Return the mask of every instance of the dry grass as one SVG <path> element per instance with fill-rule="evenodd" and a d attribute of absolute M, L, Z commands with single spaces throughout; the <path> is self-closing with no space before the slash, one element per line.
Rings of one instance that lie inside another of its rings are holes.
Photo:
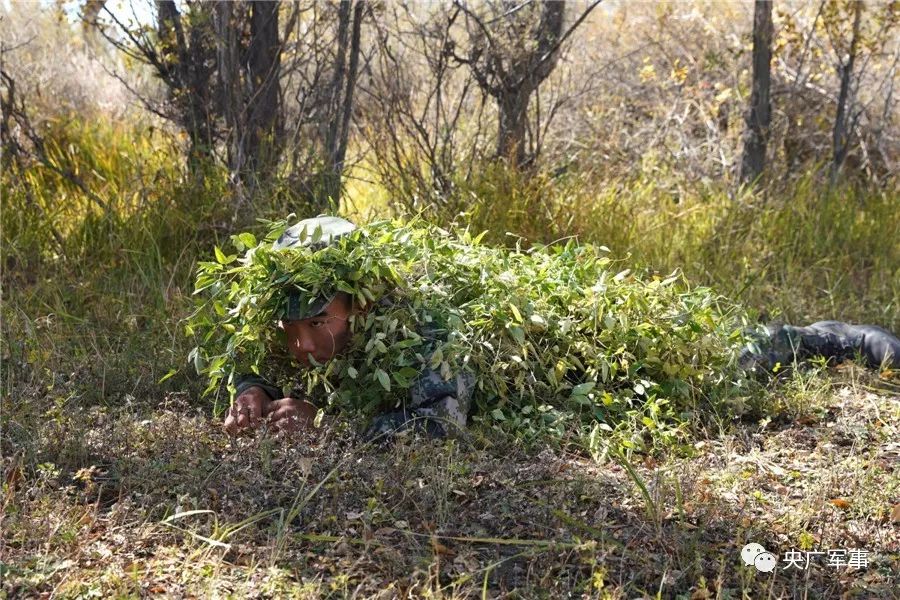
<path fill-rule="evenodd" d="M 202 411 L 171 394 L 154 410 L 125 400 L 114 408 L 53 412 L 39 390 L 26 390 L 13 413 L 4 414 L 3 591 L 10 597 L 126 597 L 152 595 L 175 597 L 651 597 L 890 597 L 897 588 L 900 486 L 898 474 L 900 399 L 896 384 L 853 367 L 830 375 L 804 374 L 773 390 L 773 419 L 737 424 L 730 434 L 696 442 L 694 457 L 633 458 L 634 479 L 622 463 L 596 464 L 577 452 L 525 450 L 476 428 L 468 440 L 441 442 L 405 441 L 381 450 L 362 446 L 347 423 L 329 423 L 316 432 L 285 440 L 261 433 L 232 440 Z M 739 562 L 739 548 L 750 539 L 781 555 L 792 548 L 861 548 L 870 551 L 867 570 L 829 569 L 823 560 L 808 571 L 757 573 Z"/>
<path fill-rule="evenodd" d="M 191 393 L 201 383 L 182 366 L 187 352 L 179 321 L 188 311 L 193 265 L 236 229 L 223 202 L 227 179 L 217 170 L 195 190 L 178 170 L 182 158 L 170 132 L 133 124 L 148 118 L 118 84 L 54 16 L 20 4 L 0 24 L 12 44 L 40 35 L 7 60 L 59 164 L 81 173 L 88 187 L 115 210 L 102 216 L 89 198 L 45 169 L 28 170 L 26 186 L 4 182 L 2 340 L 0 597 L 481 597 L 890 598 L 899 587 L 900 489 L 900 385 L 855 368 L 797 375 L 772 389 L 766 420 L 735 422 L 727 432 L 696 441 L 693 453 L 596 464 L 574 442 L 567 450 L 527 449 L 476 426 L 470 439 L 444 443 L 407 441 L 381 450 L 359 444 L 352 424 L 333 422 L 314 434 L 280 440 L 263 432 L 232 441 Z M 536 240 L 577 233 L 641 264 L 669 273 L 674 267 L 757 310 L 771 310 L 796 323 L 827 317 L 873 321 L 897 330 L 899 288 L 896 193 L 884 177 L 884 191 L 848 188 L 825 197 L 811 176 L 769 190 L 752 202 L 734 201 L 729 194 L 743 106 L 742 33 L 749 31 L 748 4 L 701 3 L 697 8 L 627 3 L 619 20 L 602 13 L 581 31 L 589 41 L 557 74 L 579 73 L 585 61 L 601 73 L 544 87 L 547 94 L 572 94 L 546 140 L 545 162 L 567 166 L 541 193 L 512 204 L 507 190 L 486 179 L 479 191 L 485 207 L 510 210 L 474 213 L 498 233 L 561 223 L 533 216 L 534 198 L 572 219 L 564 227 L 531 234 Z M 871 554 L 865 570 L 830 569 L 821 562 L 808 571 L 759 574 L 739 562 L 739 548 L 750 539 L 782 554 L 792 548 L 864 548 Z M 794 110 L 780 99 L 775 139 L 800 142 L 795 164 L 785 143 L 773 148 L 773 174 L 800 175 L 825 154 L 829 119 L 804 119 L 801 132 L 784 130 L 797 116 L 823 114 L 818 101 Z M 346 212 L 361 221 L 383 212 L 391 199 L 379 184 L 353 178 Z M 154 87 L 144 74 L 109 61 L 141 90 Z M 564 181 L 584 176 L 586 193 L 562 197 Z M 896 138 L 897 103 L 885 116 L 885 144 Z M 285 207 L 270 199 L 258 206 L 261 216 L 284 216 Z M 64 234 L 55 247 L 49 226 Z M 832 59 L 824 53 L 808 69 Z"/>

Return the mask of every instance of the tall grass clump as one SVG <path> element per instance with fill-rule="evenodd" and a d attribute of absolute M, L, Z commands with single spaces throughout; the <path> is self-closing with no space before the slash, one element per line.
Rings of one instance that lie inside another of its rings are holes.
<path fill-rule="evenodd" d="M 7 390 L 24 386 L 59 387 L 88 404 L 156 390 L 158 381 L 184 361 L 183 339 L 176 321 L 187 312 L 185 285 L 193 269 L 199 240 L 213 240 L 229 221 L 222 207 L 226 179 L 212 169 L 201 185 L 182 174 L 173 141 L 151 128 L 117 123 L 85 122 L 70 118 L 53 121 L 42 129 L 43 144 L 41 158 L 25 158 L 3 172 L 3 340 Z M 179 383 L 190 389 L 190 378 L 181 377 Z"/>
<path fill-rule="evenodd" d="M 611 240 L 610 247 L 631 254 L 635 262 L 663 271 L 680 267 L 691 280 L 709 286 L 767 319 L 775 318 L 798 323 L 830 318 L 875 323 L 896 331 L 900 326 L 900 197 L 894 189 L 867 189 L 848 184 L 832 187 L 819 181 L 811 174 L 790 185 L 774 184 L 757 195 L 747 191 L 735 195 L 712 185 L 674 195 L 645 180 L 600 194 L 596 202 L 583 204 L 587 211 L 578 221 L 587 224 L 584 238 L 591 241 Z M 617 214 L 628 215 L 624 220 L 608 217 Z"/>

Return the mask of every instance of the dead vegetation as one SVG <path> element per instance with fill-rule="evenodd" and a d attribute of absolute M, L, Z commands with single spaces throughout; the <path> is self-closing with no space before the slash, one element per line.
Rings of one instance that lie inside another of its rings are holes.
<path fill-rule="evenodd" d="M 173 597 L 669 597 L 699 598 L 776 597 L 833 597 L 890 598 L 897 587 L 900 484 L 898 474 L 900 406 L 896 383 L 852 367 L 833 374 L 799 374 L 773 391 L 773 418 L 737 423 L 729 432 L 697 441 L 690 452 L 599 464 L 571 448 L 530 449 L 476 427 L 469 438 L 443 442 L 402 441 L 380 449 L 357 442 L 352 423 L 332 422 L 315 431 L 285 440 L 263 433 L 236 439 L 225 436 L 218 423 L 177 395 L 169 395 L 155 411 L 125 400 L 119 406 L 53 414 L 39 397 L 25 398 L 5 419 L 3 535 L 4 592 L 10 597 L 116 597 L 154 595 Z M 829 567 L 822 556 L 807 571 L 780 567 L 772 574 L 758 573 L 740 562 L 740 547 L 753 540 L 782 557 L 790 550 L 865 549 L 867 568 Z"/>
<path fill-rule="evenodd" d="M 227 200 L 237 198 L 226 137 L 218 137 L 216 168 L 189 172 L 190 134 L 139 100 L 169 101 L 160 80 L 104 43 L 87 18 L 83 37 L 67 20 L 64 2 L 37 12 L 26 2 L 0 4 L 2 100 L 20 111 L 5 120 L 2 180 L 2 301 L 0 305 L 0 461 L 0 598 L 189 597 L 830 598 L 894 598 L 900 585 L 900 401 L 900 383 L 856 368 L 797 374 L 772 386 L 761 417 L 714 424 L 687 447 L 595 463 L 579 440 L 520 443 L 479 424 L 465 440 L 361 446 L 356 423 L 330 422 L 314 434 L 281 440 L 263 432 L 233 441 L 223 433 L 185 360 L 190 346 L 181 320 L 190 313 L 195 266 L 241 226 Z M 852 144 L 843 166 L 846 182 L 825 186 L 819 169 L 831 154 L 836 109 L 855 3 L 833 0 L 777 5 L 774 13 L 773 110 L 767 166 L 771 182 L 756 195 L 738 193 L 735 180 L 749 86 L 750 4 L 717 2 L 603 3 L 577 29 L 516 127 L 537 163 L 520 172 L 495 161 L 501 105 L 479 87 L 467 64 L 479 44 L 459 27 L 465 16 L 407 14 L 402 5 L 283 3 L 285 31 L 295 7 L 326 29 L 298 28 L 280 37 L 293 62 L 283 62 L 288 134 L 276 180 L 241 218 L 282 218 L 299 207 L 319 181 L 333 186 L 336 167 L 344 168 L 342 207 L 353 220 L 433 207 L 434 221 L 490 230 L 497 244 L 568 239 L 607 245 L 628 269 L 678 270 L 760 314 L 798 324 L 827 317 L 900 327 L 900 225 L 896 189 L 898 133 L 896 3 L 866 3 L 861 25 L 863 40 L 850 107 Z M 869 552 L 866 568 L 833 568 L 819 555 L 808 569 L 759 573 L 739 560 L 741 545 L 752 540 L 777 553 L 854 548 Z M 335 67 L 340 46 L 353 46 L 352 22 L 362 25 L 357 93 Z"/>

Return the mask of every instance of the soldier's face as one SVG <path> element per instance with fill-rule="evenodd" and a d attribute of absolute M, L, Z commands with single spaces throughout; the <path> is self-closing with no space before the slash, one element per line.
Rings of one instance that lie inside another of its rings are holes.
<path fill-rule="evenodd" d="M 286 334 L 289 353 L 302 365 L 309 366 L 313 364 L 310 357 L 319 363 L 325 363 L 340 353 L 346 346 L 350 338 L 350 327 L 349 318 L 352 312 L 352 302 L 349 294 L 339 293 L 326 307 L 324 313 L 318 316 L 306 319 L 293 321 L 282 321 L 281 326 Z"/>

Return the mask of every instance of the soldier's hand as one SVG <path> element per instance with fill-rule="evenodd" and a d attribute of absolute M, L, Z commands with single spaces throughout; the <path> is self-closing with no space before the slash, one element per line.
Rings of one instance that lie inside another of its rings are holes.
<path fill-rule="evenodd" d="M 225 419 L 224 427 L 227 432 L 233 435 L 244 429 L 257 426 L 260 419 L 268 413 L 267 407 L 273 402 L 266 392 L 260 387 L 255 386 L 247 389 L 235 399 Z"/>
<path fill-rule="evenodd" d="M 308 401 L 292 398 L 284 398 L 269 403 L 267 407 L 267 413 L 269 424 L 276 430 L 289 432 L 299 430 L 309 426 L 315 418 L 317 413 L 317 408 Z"/>

